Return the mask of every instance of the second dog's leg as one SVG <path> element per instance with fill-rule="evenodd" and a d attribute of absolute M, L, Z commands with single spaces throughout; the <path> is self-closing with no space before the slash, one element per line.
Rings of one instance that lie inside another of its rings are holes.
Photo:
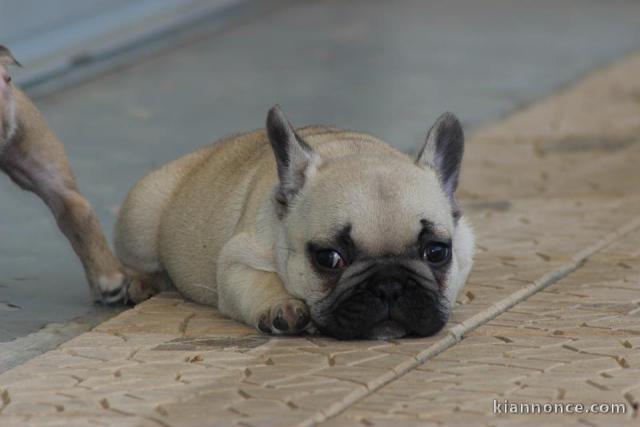
<path fill-rule="evenodd" d="M 39 158 L 46 155 L 48 151 L 44 150 L 31 157 L 20 151 L 19 156 L 9 152 L 1 167 L 19 186 L 38 195 L 47 205 L 53 213 L 60 229 L 67 238 L 81 261 L 87 277 L 94 300 L 106 303 L 113 303 L 125 300 L 128 284 L 127 278 L 121 265 L 109 248 L 97 217 L 91 205 L 78 191 L 74 178 L 65 158 L 59 155 L 47 157 L 44 161 Z"/>
<path fill-rule="evenodd" d="M 38 111 L 25 94 L 12 84 L 11 78 L 4 65 L 18 65 L 10 51 L 0 44 L 0 170 L 5 172 L 21 187 L 36 194 L 46 203 L 53 213 L 60 228 L 67 238 L 83 264 L 94 300 L 110 303 L 126 299 L 126 293 L 131 281 L 127 280 L 121 265 L 109 248 L 96 215 L 90 204 L 79 192 L 62 144 L 51 131 Z"/>
<path fill-rule="evenodd" d="M 60 229 L 68 239 L 83 265 L 95 299 L 108 303 L 113 303 L 126 299 L 127 290 L 125 284 L 126 278 L 120 264 L 109 248 L 95 212 L 89 202 L 75 189 L 66 189 L 59 193 L 47 194 L 45 201 L 53 211 Z"/>

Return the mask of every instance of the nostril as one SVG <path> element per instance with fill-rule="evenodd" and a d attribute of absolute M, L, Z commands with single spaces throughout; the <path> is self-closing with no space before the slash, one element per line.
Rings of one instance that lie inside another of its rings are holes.
<path fill-rule="evenodd" d="M 5 83 L 7 84 L 11 83 L 12 79 L 10 75 L 8 74 L 4 74 L 2 77 Z"/>
<path fill-rule="evenodd" d="M 391 302 L 397 300 L 400 296 L 403 289 L 403 285 L 398 281 L 383 281 L 379 282 L 373 287 L 372 292 L 375 296 L 386 302 Z"/>

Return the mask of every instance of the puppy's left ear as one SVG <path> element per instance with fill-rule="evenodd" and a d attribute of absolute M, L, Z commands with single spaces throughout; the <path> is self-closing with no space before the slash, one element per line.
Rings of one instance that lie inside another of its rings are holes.
<path fill-rule="evenodd" d="M 454 195 L 458 185 L 459 174 L 464 150 L 464 136 L 462 127 L 456 116 L 451 113 L 447 112 L 439 117 L 428 132 L 425 143 L 418 155 L 416 159 L 416 164 L 433 168 L 437 173 L 444 191 L 451 201 L 455 213 L 457 206 Z"/>
<path fill-rule="evenodd" d="M 0 45 L 0 65 L 13 65 L 21 67 L 22 66 L 15 58 L 9 49 L 3 45 Z"/>
<path fill-rule="evenodd" d="M 297 135 L 293 127 L 289 122 L 277 104 L 269 110 L 266 125 L 267 132 L 276 160 L 279 183 L 275 196 L 279 209 L 279 215 L 283 216 L 291 202 L 315 171 L 321 160 L 316 152 Z"/>

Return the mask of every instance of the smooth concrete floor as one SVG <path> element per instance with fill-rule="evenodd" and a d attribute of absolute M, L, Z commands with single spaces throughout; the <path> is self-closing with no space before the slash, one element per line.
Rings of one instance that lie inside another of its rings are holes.
<path fill-rule="evenodd" d="M 429 124 L 444 110 L 454 111 L 471 130 L 547 95 L 600 66 L 611 62 L 640 47 L 640 1 L 544 0 L 533 2 L 508 2 L 497 0 L 454 0 L 445 2 L 410 0 L 396 2 L 363 0 L 345 1 L 298 1 L 260 18 L 233 23 L 228 28 L 72 88 L 35 100 L 56 132 L 64 142 L 82 190 L 93 203 L 109 236 L 119 204 L 135 181 L 155 167 L 225 135 L 262 127 L 268 107 L 278 102 L 296 125 L 320 123 L 368 131 L 409 152 L 422 141 Z M 44 205 L 33 195 L 20 191 L 5 177 L 0 177 L 0 343 L 27 335 L 52 322 L 65 322 L 78 317 L 96 318 L 105 311 L 91 305 L 81 266 Z"/>

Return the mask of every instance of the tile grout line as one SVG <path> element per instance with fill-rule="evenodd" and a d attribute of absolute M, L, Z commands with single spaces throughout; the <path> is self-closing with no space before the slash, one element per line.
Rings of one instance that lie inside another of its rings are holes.
<path fill-rule="evenodd" d="M 350 393 L 342 399 L 295 425 L 297 427 L 311 427 L 328 420 L 340 414 L 361 400 L 372 394 L 387 384 L 396 380 L 417 367 L 463 340 L 465 335 L 488 322 L 531 296 L 566 277 L 578 269 L 591 257 L 640 227 L 640 216 L 619 227 L 615 232 L 578 252 L 572 257 L 571 261 L 548 273 L 528 285 L 500 300 L 480 312 L 448 330 L 446 335 L 415 356 L 415 360 L 408 361 L 398 365 L 390 371 L 376 378 L 367 384 L 366 388 L 360 388 Z"/>

